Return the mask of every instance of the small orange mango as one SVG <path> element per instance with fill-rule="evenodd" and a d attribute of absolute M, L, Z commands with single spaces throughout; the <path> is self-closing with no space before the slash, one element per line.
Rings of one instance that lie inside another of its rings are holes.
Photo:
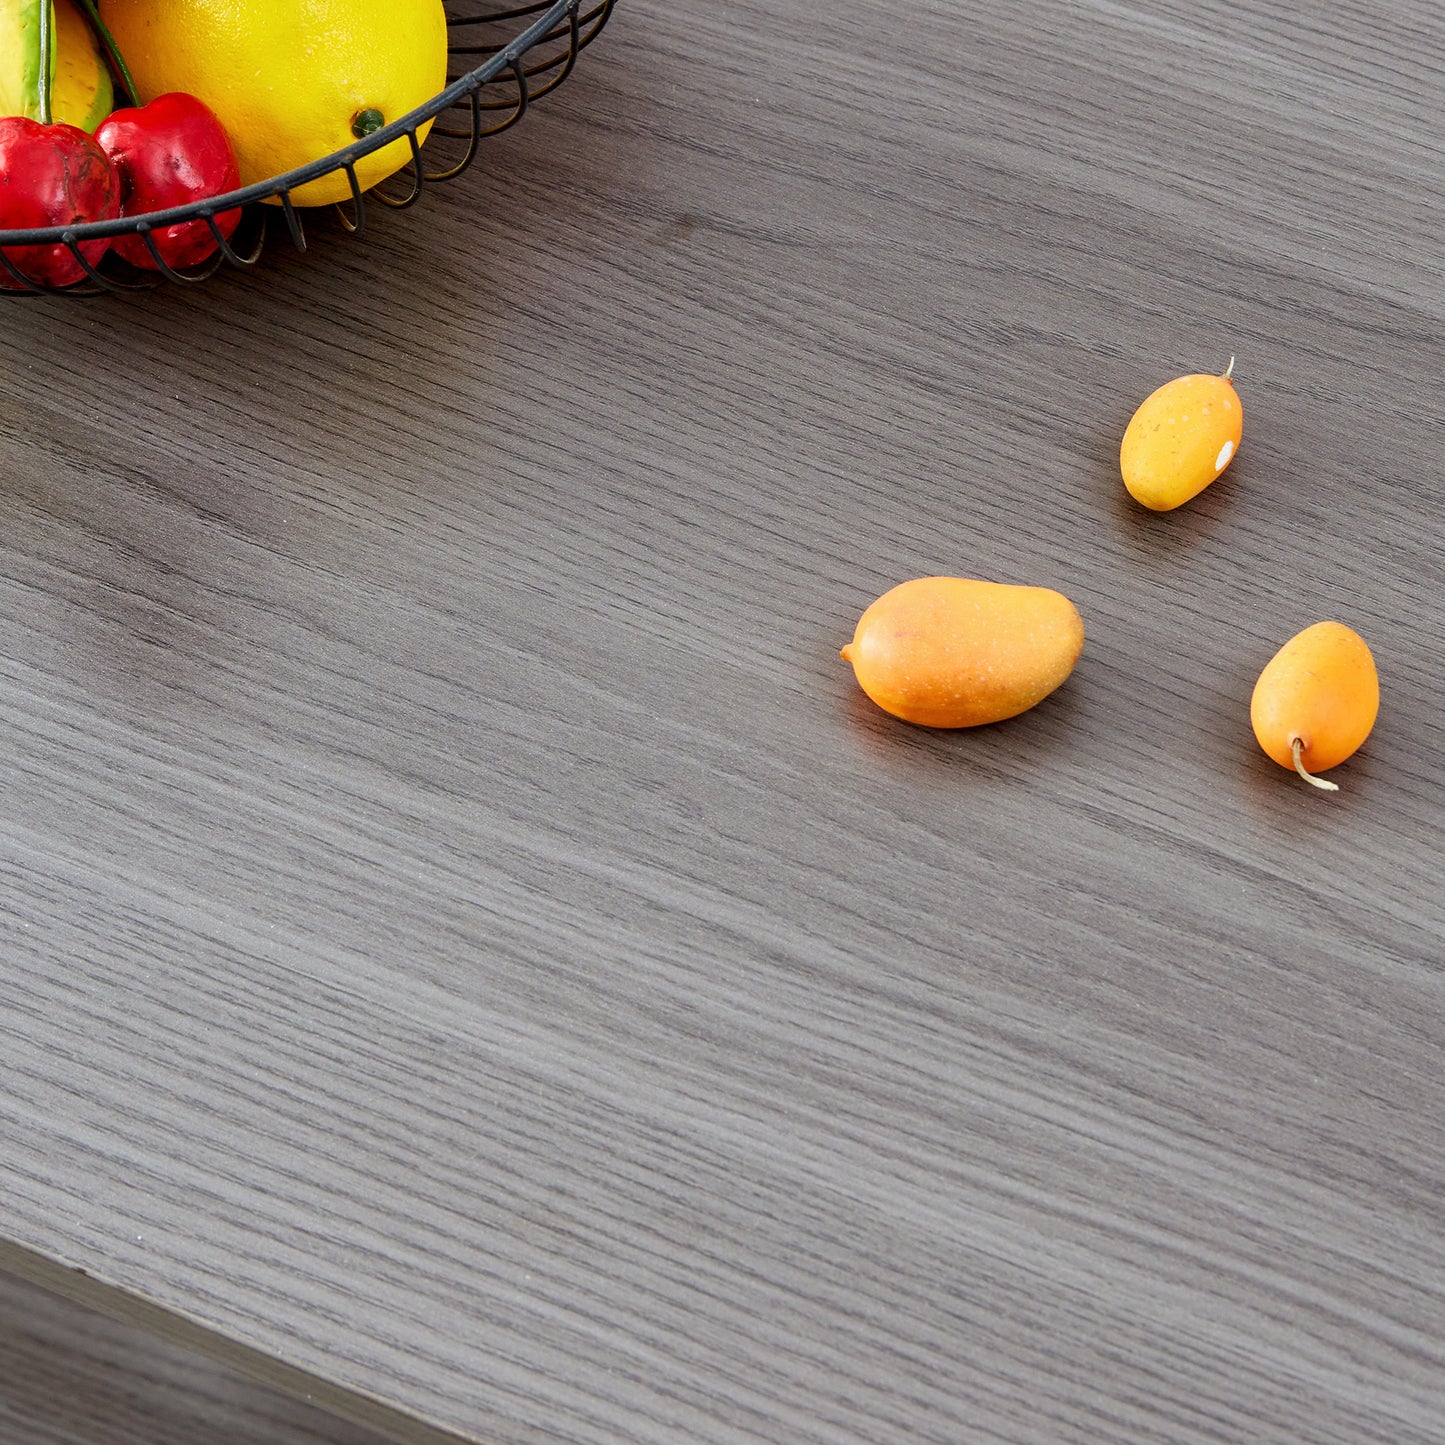
<path fill-rule="evenodd" d="M 1173 510 L 1200 493 L 1224 471 L 1237 452 L 1242 436 L 1242 407 L 1232 380 L 1233 360 L 1221 376 L 1197 374 L 1180 377 L 1157 389 L 1141 404 L 1128 425 L 1121 444 L 1120 467 L 1127 490 L 1142 505 L 1156 511 Z"/>
<path fill-rule="evenodd" d="M 1337 621 L 1323 621 L 1307 628 L 1286 642 L 1262 670 L 1251 698 L 1251 721 L 1257 740 L 1268 756 L 1322 790 L 1338 791 L 1337 785 L 1312 774 L 1335 767 L 1355 753 L 1372 731 L 1379 709 L 1379 679 L 1371 650 L 1357 633 Z"/>
<path fill-rule="evenodd" d="M 1026 711 L 1054 691 L 1070 675 L 1084 645 L 1084 627 L 1076 608 L 1066 597 L 1050 589 L 941 576 L 913 579 L 891 589 L 870 605 L 859 620 L 852 643 L 841 650 L 866 694 L 882 709 L 906 721 L 937 728 L 965 727 L 1000 721 Z"/>

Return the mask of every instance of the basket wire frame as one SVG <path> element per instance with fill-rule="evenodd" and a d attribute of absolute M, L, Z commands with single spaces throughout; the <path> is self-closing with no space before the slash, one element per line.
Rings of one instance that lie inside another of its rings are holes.
<path fill-rule="evenodd" d="M 269 213 L 280 212 L 285 232 L 298 252 L 309 249 L 302 211 L 291 192 L 310 181 L 344 172 L 351 198 L 333 207 L 344 229 L 353 235 L 363 230 L 370 201 L 398 211 L 417 204 L 427 185 L 448 182 L 463 174 L 476 159 L 483 141 L 517 125 L 533 102 L 547 95 L 570 76 L 580 53 L 608 23 L 616 0 L 537 0 L 507 10 L 448 17 L 450 70 L 462 69 L 434 99 L 344 149 L 285 174 L 204 201 L 141 215 L 48 229 L 0 231 L 0 268 L 16 285 L 0 288 L 0 297 L 66 296 L 79 297 L 150 290 L 164 281 L 185 285 L 203 283 L 223 265 L 247 269 L 258 265 L 267 241 Z M 179 271 L 164 261 L 154 231 L 193 220 L 206 223 L 217 246 L 213 255 L 199 267 Z M 10 247 L 65 245 L 85 277 L 63 288 L 32 281 L 9 254 Z M 411 161 L 391 177 L 364 193 L 356 175 L 356 162 L 401 138 L 410 144 Z M 110 253 L 94 264 L 83 251 L 84 243 L 123 236 L 139 237 L 153 261 L 154 273 L 129 266 Z M 431 137 L 463 143 L 460 156 L 428 170 L 419 131 L 431 121 Z M 217 217 L 242 208 L 243 220 L 232 237 L 225 236 Z"/>

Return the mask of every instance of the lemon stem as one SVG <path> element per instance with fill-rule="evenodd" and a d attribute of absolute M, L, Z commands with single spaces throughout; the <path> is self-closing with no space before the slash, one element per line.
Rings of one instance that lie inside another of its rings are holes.
<path fill-rule="evenodd" d="M 51 0 L 42 0 L 39 10 L 38 27 L 38 37 L 39 67 L 37 97 L 38 120 L 43 125 L 50 125 L 53 121 L 51 75 L 53 34 Z"/>
<path fill-rule="evenodd" d="M 1226 371 L 1222 374 L 1222 379 L 1228 380 L 1232 380 L 1232 373 L 1236 359 L 1234 355 L 1231 355 Z"/>
<path fill-rule="evenodd" d="M 1292 756 L 1295 769 L 1302 778 L 1316 788 L 1326 791 L 1335 792 L 1339 791 L 1338 785 L 1330 781 L 1314 776 L 1303 765 L 1301 758 L 1304 741 L 1300 736 L 1295 736 L 1290 739 Z"/>
<path fill-rule="evenodd" d="M 116 73 L 131 105 L 140 105 L 140 97 L 131 73 L 119 46 L 110 30 L 101 17 L 93 0 L 78 0 L 90 25 L 104 46 L 113 69 Z"/>
<path fill-rule="evenodd" d="M 351 129 L 354 136 L 358 139 L 364 139 L 383 127 L 385 123 L 385 118 L 382 112 L 375 108 L 368 108 L 361 111 L 354 117 Z"/>

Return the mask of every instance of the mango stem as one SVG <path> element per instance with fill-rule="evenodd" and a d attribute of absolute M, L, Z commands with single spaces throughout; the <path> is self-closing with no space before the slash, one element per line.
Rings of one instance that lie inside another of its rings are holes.
<path fill-rule="evenodd" d="M 1316 788 L 1326 791 L 1336 792 L 1340 789 L 1336 783 L 1317 777 L 1304 768 L 1301 758 L 1304 742 L 1302 738 L 1296 735 L 1291 738 L 1291 750 L 1294 766 L 1299 776 Z"/>
<path fill-rule="evenodd" d="M 1222 375 L 1222 379 L 1228 380 L 1232 380 L 1232 373 L 1236 359 L 1234 355 L 1231 355 L 1228 365 L 1225 371 Z"/>

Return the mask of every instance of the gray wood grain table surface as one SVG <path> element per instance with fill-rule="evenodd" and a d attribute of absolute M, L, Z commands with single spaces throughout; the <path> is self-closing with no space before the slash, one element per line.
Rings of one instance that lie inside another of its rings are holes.
<path fill-rule="evenodd" d="M 0 1271 L 0 1439 L 11 1445 L 387 1445 L 384 1437 L 280 1393 L 127 1322 L 108 1317 Z"/>
<path fill-rule="evenodd" d="M 1433 0 L 1150 0 L 626 1 L 574 77 L 456 184 L 352 240 L 330 227 L 307 255 L 144 300 L 4 305 L 0 331 L 0 1266 L 211 1350 L 404 1438 L 498 1442 L 1171 1441 L 1445 1441 L 1445 731 L 1443 14 Z M 933 571 L 1057 586 L 1080 606 L 1089 642 L 1069 684 L 1016 722 L 951 734 L 897 725 L 865 701 L 836 652 L 879 591 Z M 1247 722 L 1253 677 L 1283 639 L 1322 616 L 1349 622 L 1374 646 L 1384 685 L 1380 726 L 1327 799 L 1264 758 Z M 1127 501 L 1115 467 L 1124 422 L 1154 385 L 1234 356 L 1247 421 L 1238 463 L 1191 507 L 1159 517 Z"/>

